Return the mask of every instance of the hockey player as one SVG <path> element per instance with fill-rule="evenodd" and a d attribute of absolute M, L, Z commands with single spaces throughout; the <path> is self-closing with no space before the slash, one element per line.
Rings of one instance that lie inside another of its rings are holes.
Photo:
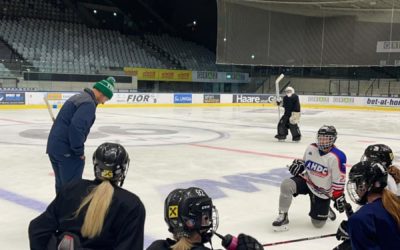
<path fill-rule="evenodd" d="M 284 107 L 285 111 L 278 124 L 277 129 L 278 134 L 274 137 L 280 140 L 285 140 L 288 134 L 288 127 L 292 135 L 292 141 L 301 141 L 301 135 L 300 130 L 298 124 L 300 117 L 300 103 L 298 95 L 295 94 L 295 90 L 291 87 L 287 87 L 285 90 L 286 95 L 283 99 L 283 103 L 282 106 Z M 281 105 L 281 101 L 277 101 L 277 105 Z"/>
<path fill-rule="evenodd" d="M 370 145 L 366 148 L 364 153 L 362 157 L 361 156 L 361 161 L 367 161 L 379 163 L 384 167 L 387 172 L 387 184 L 386 188 L 395 194 L 399 197 L 400 195 L 400 170 L 397 166 L 391 165 L 394 158 L 393 152 L 389 146 L 382 144 L 373 144 L 375 145 Z M 337 231 L 337 239 L 343 242 L 334 249 L 336 250 L 347 250 L 351 249 L 350 239 L 348 233 L 348 224 L 347 220 L 341 221 L 341 223 Z"/>
<path fill-rule="evenodd" d="M 312 224 L 317 228 L 321 228 L 325 224 L 328 217 L 333 220 L 337 217 L 330 207 L 330 201 L 332 198 L 335 202 L 334 206 L 339 212 L 343 212 L 345 208 L 345 201 L 343 193 L 344 189 L 346 175 L 346 155 L 334 145 L 337 138 L 337 132 L 334 126 L 323 125 L 318 131 L 317 136 L 317 142 L 309 145 L 304 154 L 303 160 L 297 159 L 289 166 L 289 170 L 293 177 L 283 180 L 280 187 L 281 191 L 279 201 L 279 216 L 272 224 L 275 231 L 284 231 L 288 230 L 289 219 L 288 218 L 288 212 L 293 198 L 300 194 L 309 195 L 310 199 L 311 207 L 309 214 Z"/>
<path fill-rule="evenodd" d="M 370 249 L 399 249 L 400 243 L 400 199 L 394 194 L 386 188 L 387 184 L 387 171 L 380 163 L 364 161 L 356 164 L 351 168 L 349 175 L 349 180 L 346 187 L 348 194 L 353 201 L 362 207 L 350 217 L 348 223 L 344 222 L 341 223 L 342 230 L 338 231 L 339 237 L 350 239 L 353 250 Z"/>
<path fill-rule="evenodd" d="M 93 156 L 93 160 L 95 175 L 95 181 L 83 180 L 76 180 L 64 186 L 43 214 L 32 220 L 29 226 L 30 250 L 61 249 L 65 245 L 74 244 L 75 249 L 102 249 L 143 250 L 145 209 L 139 198 L 133 193 L 121 188 L 127 173 L 130 159 L 128 154 L 121 144 L 105 143 L 98 147 Z"/>
<path fill-rule="evenodd" d="M 400 196 L 400 168 L 392 164 L 394 157 L 393 151 L 387 145 L 381 144 L 375 144 L 368 146 L 365 150 L 363 157 L 362 155 L 361 161 L 367 160 L 368 161 L 381 163 L 383 167 L 387 170 L 388 174 L 387 188 L 391 191 L 398 196 Z"/>
<path fill-rule="evenodd" d="M 204 245 L 212 240 L 211 238 L 218 225 L 218 215 L 210 197 L 202 189 L 195 187 L 191 187 L 187 189 L 175 189 L 168 195 L 165 201 L 164 212 L 164 218 L 168 228 L 169 232 L 173 234 L 174 239 L 158 240 L 152 243 L 146 250 L 211 250 Z M 244 234 L 240 234 L 236 241 L 225 242 L 224 247 L 231 250 L 260 250 L 264 248 L 258 241 L 250 236 Z"/>

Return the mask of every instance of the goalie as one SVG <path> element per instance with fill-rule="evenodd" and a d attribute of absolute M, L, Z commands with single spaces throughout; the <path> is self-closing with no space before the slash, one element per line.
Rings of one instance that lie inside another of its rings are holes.
<path fill-rule="evenodd" d="M 279 122 L 277 127 L 278 133 L 275 137 L 279 140 L 285 140 L 288 134 L 288 130 L 289 128 L 292 135 L 292 141 L 301 141 L 301 134 L 298 125 L 300 118 L 300 103 L 298 95 L 295 94 L 295 90 L 291 87 L 287 87 L 285 90 L 286 95 L 283 99 L 283 104 L 282 101 L 277 101 L 277 106 L 283 106 L 285 110 L 284 114 L 281 118 Z"/>

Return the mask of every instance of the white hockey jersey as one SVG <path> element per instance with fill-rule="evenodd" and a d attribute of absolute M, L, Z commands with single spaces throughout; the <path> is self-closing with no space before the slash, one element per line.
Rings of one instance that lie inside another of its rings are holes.
<path fill-rule="evenodd" d="M 317 196 L 323 199 L 333 198 L 335 199 L 343 194 L 346 180 L 346 155 L 340 150 L 334 146 L 329 153 L 324 153 L 318 149 L 316 143 L 309 145 L 305 152 L 303 159 L 305 163 L 305 171 L 304 176 L 307 180 L 307 184 L 310 190 Z"/>

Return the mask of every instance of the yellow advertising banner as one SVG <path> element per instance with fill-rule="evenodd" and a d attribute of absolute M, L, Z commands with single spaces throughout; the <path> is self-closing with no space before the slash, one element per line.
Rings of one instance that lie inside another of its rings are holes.
<path fill-rule="evenodd" d="M 141 68 L 125 67 L 124 70 L 125 74 L 128 75 L 136 76 L 138 80 L 157 81 L 180 81 L 191 82 L 192 80 L 192 71 L 186 70 L 175 70 L 161 69 Z"/>
<path fill-rule="evenodd" d="M 62 100 L 62 93 L 59 93 L 51 92 L 47 94 L 47 99 L 50 100 Z"/>

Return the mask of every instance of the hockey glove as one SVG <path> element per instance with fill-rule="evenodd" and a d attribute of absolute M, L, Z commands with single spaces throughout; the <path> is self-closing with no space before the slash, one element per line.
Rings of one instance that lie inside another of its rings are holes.
<path fill-rule="evenodd" d="M 295 159 L 291 165 L 289 167 L 289 172 L 294 176 L 296 176 L 302 173 L 305 169 L 304 161 L 299 159 Z"/>
<path fill-rule="evenodd" d="M 348 229 L 347 225 L 347 221 L 345 220 L 343 220 L 339 226 L 337 230 L 336 235 L 337 240 L 341 241 L 348 240 L 350 239 L 349 235 L 347 231 Z"/>
<path fill-rule="evenodd" d="M 340 196 L 334 200 L 335 204 L 334 202 L 334 207 L 341 213 L 345 211 L 345 207 L 346 203 L 344 195 L 342 195 Z"/>
<path fill-rule="evenodd" d="M 261 243 L 260 243 L 254 238 L 248 235 L 243 234 L 239 234 L 238 239 L 238 245 L 236 249 L 237 250 L 260 250 L 264 249 Z"/>
<path fill-rule="evenodd" d="M 283 101 L 276 101 L 277 106 L 280 106 L 282 102 Z"/>

